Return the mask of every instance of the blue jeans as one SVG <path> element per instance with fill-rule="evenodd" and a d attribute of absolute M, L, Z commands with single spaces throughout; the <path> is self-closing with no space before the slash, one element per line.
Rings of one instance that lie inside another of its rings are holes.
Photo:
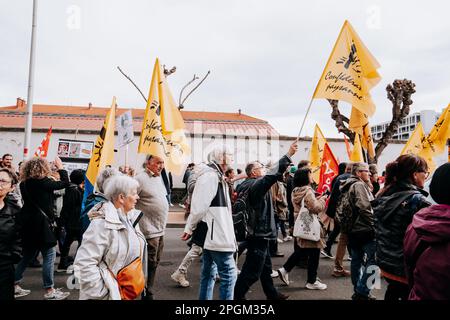
<path fill-rule="evenodd" d="M 43 281 L 43 288 L 48 289 L 53 288 L 54 284 L 54 266 L 56 255 L 56 247 L 52 247 L 45 249 L 38 250 L 32 249 L 23 248 L 23 257 L 17 266 L 15 273 L 15 284 L 19 284 L 23 278 L 23 274 L 30 262 L 32 261 L 39 251 L 42 253 L 43 259 L 42 275 Z"/>
<path fill-rule="evenodd" d="M 350 242 L 351 254 L 352 259 L 351 262 L 351 275 L 352 283 L 354 287 L 354 292 L 363 296 L 368 297 L 370 293 L 372 285 L 368 283 L 369 277 L 374 276 L 374 271 L 378 273 L 378 268 L 375 262 L 376 242 L 375 240 L 371 240 L 363 244 L 355 243 Z M 364 259 L 364 255 L 366 255 L 366 259 Z"/>
<path fill-rule="evenodd" d="M 233 300 L 234 287 L 237 277 L 237 271 L 235 262 L 233 258 L 233 252 L 221 252 L 204 249 L 203 253 L 201 273 L 200 284 L 199 300 L 213 300 L 213 292 L 215 281 L 215 277 L 218 271 L 220 277 L 219 300 Z M 217 265 L 217 272 L 216 271 L 216 267 Z"/>

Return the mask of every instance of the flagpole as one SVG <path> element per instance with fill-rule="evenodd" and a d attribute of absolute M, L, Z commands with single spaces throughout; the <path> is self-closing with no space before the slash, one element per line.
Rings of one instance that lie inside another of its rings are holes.
<path fill-rule="evenodd" d="M 28 158 L 31 141 L 32 124 L 33 108 L 33 100 L 34 78 L 35 50 L 36 40 L 35 36 L 37 25 L 37 6 L 38 0 L 33 0 L 32 28 L 31 41 L 30 57 L 29 72 L 28 84 L 27 105 L 27 109 L 25 113 L 26 117 L 25 135 L 24 142 L 24 150 L 23 159 L 25 160 Z"/>
<path fill-rule="evenodd" d="M 314 97 L 311 97 L 311 101 L 310 102 L 306 113 L 303 120 L 299 133 L 297 137 L 296 141 L 298 141 L 300 137 L 302 131 L 307 117 L 311 108 L 313 101 Z"/>

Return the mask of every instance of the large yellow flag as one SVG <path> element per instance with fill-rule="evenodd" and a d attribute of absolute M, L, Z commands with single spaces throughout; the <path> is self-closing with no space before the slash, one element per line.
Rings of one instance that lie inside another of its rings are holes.
<path fill-rule="evenodd" d="M 351 114 L 349 122 L 349 129 L 354 132 L 358 134 L 362 137 L 361 142 L 363 149 L 367 150 L 370 158 L 374 158 L 375 156 L 374 146 L 368 119 L 367 115 L 361 112 L 356 108 L 352 107 Z"/>
<path fill-rule="evenodd" d="M 421 122 L 419 122 L 401 152 L 401 155 L 408 154 L 419 154 L 419 153 L 422 149 L 422 144 L 425 138 L 425 133 Z"/>
<path fill-rule="evenodd" d="M 86 174 L 85 185 L 84 200 L 85 200 L 89 194 L 94 192 L 97 177 L 99 172 L 108 165 L 112 165 L 114 162 L 114 139 L 116 106 L 116 97 L 113 97 L 111 108 L 108 112 L 102 128 L 98 137 L 97 138 L 88 167 Z M 84 207 L 84 201 L 83 202 Z"/>
<path fill-rule="evenodd" d="M 350 159 L 350 161 L 357 162 L 365 162 L 364 159 L 362 151 L 362 148 L 359 136 L 359 134 L 355 134 L 354 145 L 352 153 Z"/>
<path fill-rule="evenodd" d="M 313 98 L 322 98 L 346 101 L 363 113 L 369 116 L 373 115 L 375 111 L 375 106 L 368 91 L 379 82 L 381 78 L 376 69 L 381 66 L 368 50 L 350 23 L 346 20 L 341 30 L 321 77 L 315 90 Z"/>
<path fill-rule="evenodd" d="M 433 160 L 433 157 L 443 152 L 444 152 L 447 141 L 450 137 L 450 103 L 439 118 L 426 138 L 422 140 L 422 148 L 417 155 L 424 157 L 427 161 L 431 173 L 436 169 L 436 165 Z"/>
<path fill-rule="evenodd" d="M 311 144 L 310 155 L 309 159 L 311 167 L 312 173 L 313 178 L 316 183 L 319 183 L 320 177 L 320 171 L 322 163 L 323 154 L 325 146 L 326 140 L 321 130 L 317 124 L 315 126 L 314 135 Z"/>
<path fill-rule="evenodd" d="M 177 174 L 181 174 L 186 157 L 191 152 L 184 131 L 185 128 L 183 119 L 168 87 L 166 79 L 158 59 L 156 59 L 153 71 L 143 125 L 138 148 L 138 152 L 155 155 L 164 159 L 167 170 Z"/>

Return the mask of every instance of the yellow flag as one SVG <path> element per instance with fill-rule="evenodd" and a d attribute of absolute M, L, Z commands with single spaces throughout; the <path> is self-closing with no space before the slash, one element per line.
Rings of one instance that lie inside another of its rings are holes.
<path fill-rule="evenodd" d="M 361 112 L 356 108 L 352 107 L 351 114 L 349 122 L 349 129 L 354 132 L 358 134 L 362 137 L 361 142 L 363 148 L 368 151 L 370 158 L 374 158 L 375 156 L 374 146 L 368 119 L 367 115 Z"/>
<path fill-rule="evenodd" d="M 311 167 L 312 173 L 313 178 L 316 183 L 319 183 L 320 177 L 320 170 L 322 163 L 323 153 L 325 146 L 326 140 L 321 130 L 317 124 L 316 124 L 313 138 L 311 144 L 310 155 L 309 159 Z"/>
<path fill-rule="evenodd" d="M 362 151 L 361 143 L 360 141 L 359 134 L 355 134 L 354 145 L 352 153 L 350 159 L 350 161 L 357 162 L 365 162 L 364 159 Z"/>
<path fill-rule="evenodd" d="M 143 125 L 138 148 L 138 152 L 155 155 L 164 159 L 167 170 L 177 174 L 181 174 L 186 156 L 190 155 L 190 149 L 184 131 L 184 121 L 168 87 L 166 79 L 158 59 L 156 59 L 153 71 Z"/>
<path fill-rule="evenodd" d="M 424 141 L 425 137 L 425 133 L 421 122 L 419 122 L 401 152 L 401 155 L 408 154 L 419 154 L 419 153 L 422 149 L 422 142 Z"/>
<path fill-rule="evenodd" d="M 381 78 L 377 71 L 380 65 L 368 50 L 356 32 L 348 21 L 345 21 L 314 93 L 313 98 L 322 98 L 346 101 L 363 113 L 369 116 L 373 115 L 375 111 L 375 106 L 368 91 L 379 82 Z"/>
<path fill-rule="evenodd" d="M 108 165 L 112 165 L 114 162 L 114 138 L 116 105 L 116 97 L 113 97 L 111 108 L 108 112 L 105 121 L 98 137 L 97 138 L 88 167 L 86 174 L 85 189 L 84 199 L 85 198 L 94 191 L 96 181 L 99 171 L 103 169 Z"/>
<path fill-rule="evenodd" d="M 422 140 L 422 148 L 419 152 L 418 155 L 422 157 L 427 161 L 429 168 L 430 172 L 432 172 L 436 169 L 436 165 L 433 160 L 433 157 L 443 152 L 444 152 L 447 141 L 450 137 L 450 103 L 439 118 L 426 138 Z"/>

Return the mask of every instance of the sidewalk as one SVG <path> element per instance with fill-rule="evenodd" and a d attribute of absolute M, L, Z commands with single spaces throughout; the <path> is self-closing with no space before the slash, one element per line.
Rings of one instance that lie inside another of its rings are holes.
<path fill-rule="evenodd" d="M 167 227 L 170 228 L 184 228 L 185 224 L 184 213 L 185 215 L 184 209 L 180 207 L 178 206 L 180 205 L 174 205 L 174 207 L 170 207 L 168 218 Z"/>

